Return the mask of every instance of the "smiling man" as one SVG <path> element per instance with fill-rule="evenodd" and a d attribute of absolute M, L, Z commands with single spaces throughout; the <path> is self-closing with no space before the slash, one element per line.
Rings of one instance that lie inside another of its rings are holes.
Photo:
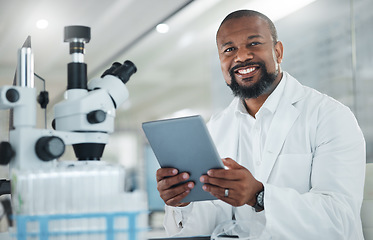
<path fill-rule="evenodd" d="M 212 117 L 208 124 L 209 130 L 227 169 L 212 169 L 199 180 L 204 183 L 203 188 L 220 200 L 188 203 L 179 203 L 194 186 L 193 182 L 179 183 L 189 178 L 188 173 L 179 173 L 176 169 L 162 168 L 157 171 L 158 190 L 166 205 L 165 228 L 170 235 L 183 236 L 210 235 L 218 224 L 230 219 L 259 221 L 265 225 L 264 232 L 273 239 L 363 239 L 360 215 L 365 174 L 365 143 L 363 135 L 352 112 L 345 106 L 333 99 L 301 84 L 286 72 L 282 71 L 280 66 L 283 56 L 283 44 L 278 40 L 275 27 L 271 20 L 259 12 L 248 10 L 241 10 L 229 14 L 222 22 L 217 32 L 216 39 L 222 71 L 226 82 L 236 97 L 228 107 L 220 113 Z"/>

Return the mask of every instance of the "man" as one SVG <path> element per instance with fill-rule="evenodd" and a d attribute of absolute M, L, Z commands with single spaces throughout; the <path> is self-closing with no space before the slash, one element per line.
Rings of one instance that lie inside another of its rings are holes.
<path fill-rule="evenodd" d="M 273 239 L 363 239 L 360 215 L 365 174 L 365 143 L 363 135 L 351 111 L 345 106 L 333 99 L 301 84 L 287 73 L 282 71 L 280 66 L 283 56 L 283 45 L 277 38 L 276 30 L 270 19 L 258 12 L 247 10 L 241 10 L 229 14 L 220 25 L 216 37 L 223 76 L 236 97 L 224 111 L 212 117 L 208 125 L 210 132 L 227 169 L 211 170 L 200 179 L 205 189 L 220 200 L 188 203 L 181 204 L 180 200 L 186 196 L 194 186 L 193 181 L 173 187 L 176 184 L 189 178 L 188 173 L 178 173 L 176 169 L 162 168 L 157 171 L 158 190 L 166 205 L 165 228 L 170 235 L 181 236 L 210 235 L 218 224 L 232 218 L 232 206 L 236 207 L 235 220 L 256 219 L 265 223 L 265 232 L 271 235 Z"/>

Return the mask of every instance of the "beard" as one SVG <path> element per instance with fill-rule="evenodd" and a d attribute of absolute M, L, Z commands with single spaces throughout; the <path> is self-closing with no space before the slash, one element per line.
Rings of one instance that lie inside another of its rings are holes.
<path fill-rule="evenodd" d="M 266 68 L 265 64 L 261 62 L 255 63 L 246 63 L 240 64 L 232 68 L 229 72 L 231 79 L 231 84 L 227 84 L 231 89 L 234 95 L 235 96 L 244 99 L 256 98 L 265 93 L 269 91 L 273 83 L 278 75 L 278 69 L 273 73 L 269 73 Z M 258 82 L 257 82 L 250 86 L 244 86 L 240 85 L 237 81 L 234 73 L 237 68 L 249 66 L 254 64 L 258 65 L 262 71 L 260 76 Z"/>

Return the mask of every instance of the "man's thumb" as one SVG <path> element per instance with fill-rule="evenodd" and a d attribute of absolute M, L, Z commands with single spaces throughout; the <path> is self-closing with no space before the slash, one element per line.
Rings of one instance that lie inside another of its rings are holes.
<path fill-rule="evenodd" d="M 224 165 L 230 169 L 236 169 L 243 168 L 242 166 L 237 163 L 237 162 L 230 158 L 223 158 L 222 160 Z"/>

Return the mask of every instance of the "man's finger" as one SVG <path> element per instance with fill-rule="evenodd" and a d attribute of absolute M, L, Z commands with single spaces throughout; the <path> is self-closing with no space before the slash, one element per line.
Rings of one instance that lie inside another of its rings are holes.
<path fill-rule="evenodd" d="M 202 188 L 204 189 L 202 190 L 209 192 L 214 196 L 220 199 L 230 197 L 232 193 L 233 189 L 232 189 L 224 188 L 208 184 L 204 184 Z M 228 195 L 226 195 L 226 189 L 228 190 Z M 230 191 L 232 192 L 229 192 Z"/>
<path fill-rule="evenodd" d="M 243 168 L 235 168 L 233 169 L 212 169 L 207 172 L 207 176 L 210 177 L 214 178 L 218 178 L 226 180 L 240 180 L 242 177 L 242 173 L 247 169 Z"/>
<path fill-rule="evenodd" d="M 170 177 L 166 177 L 157 182 L 157 187 L 158 191 L 161 191 L 169 189 L 178 184 L 189 179 L 189 174 L 187 173 L 182 173 L 175 176 Z"/>
<path fill-rule="evenodd" d="M 166 177 L 174 176 L 178 174 L 178 170 L 174 168 L 159 168 L 156 173 L 156 178 L 157 182 L 158 182 Z"/>
<path fill-rule="evenodd" d="M 230 178 L 229 182 L 227 179 L 221 178 L 217 178 L 211 177 L 204 175 L 202 176 L 201 176 L 199 180 L 203 183 L 217 186 L 221 188 L 227 188 L 232 184 L 231 181 L 232 181 Z"/>
<path fill-rule="evenodd" d="M 160 196 L 165 202 L 167 204 L 172 206 L 177 203 L 181 203 L 180 202 L 188 193 L 189 195 L 190 190 L 194 187 L 194 183 L 193 182 L 189 182 L 184 184 L 170 188 L 166 190 L 160 191 Z"/>
<path fill-rule="evenodd" d="M 170 199 L 169 199 L 164 203 L 167 205 L 176 207 L 179 206 L 185 206 L 189 204 L 190 203 L 180 203 L 180 201 L 188 195 L 190 191 L 186 191 L 182 193 Z"/>
<path fill-rule="evenodd" d="M 223 158 L 222 160 L 224 165 L 230 169 L 239 169 L 244 168 L 244 167 L 237 163 L 237 162 L 230 158 Z"/>

